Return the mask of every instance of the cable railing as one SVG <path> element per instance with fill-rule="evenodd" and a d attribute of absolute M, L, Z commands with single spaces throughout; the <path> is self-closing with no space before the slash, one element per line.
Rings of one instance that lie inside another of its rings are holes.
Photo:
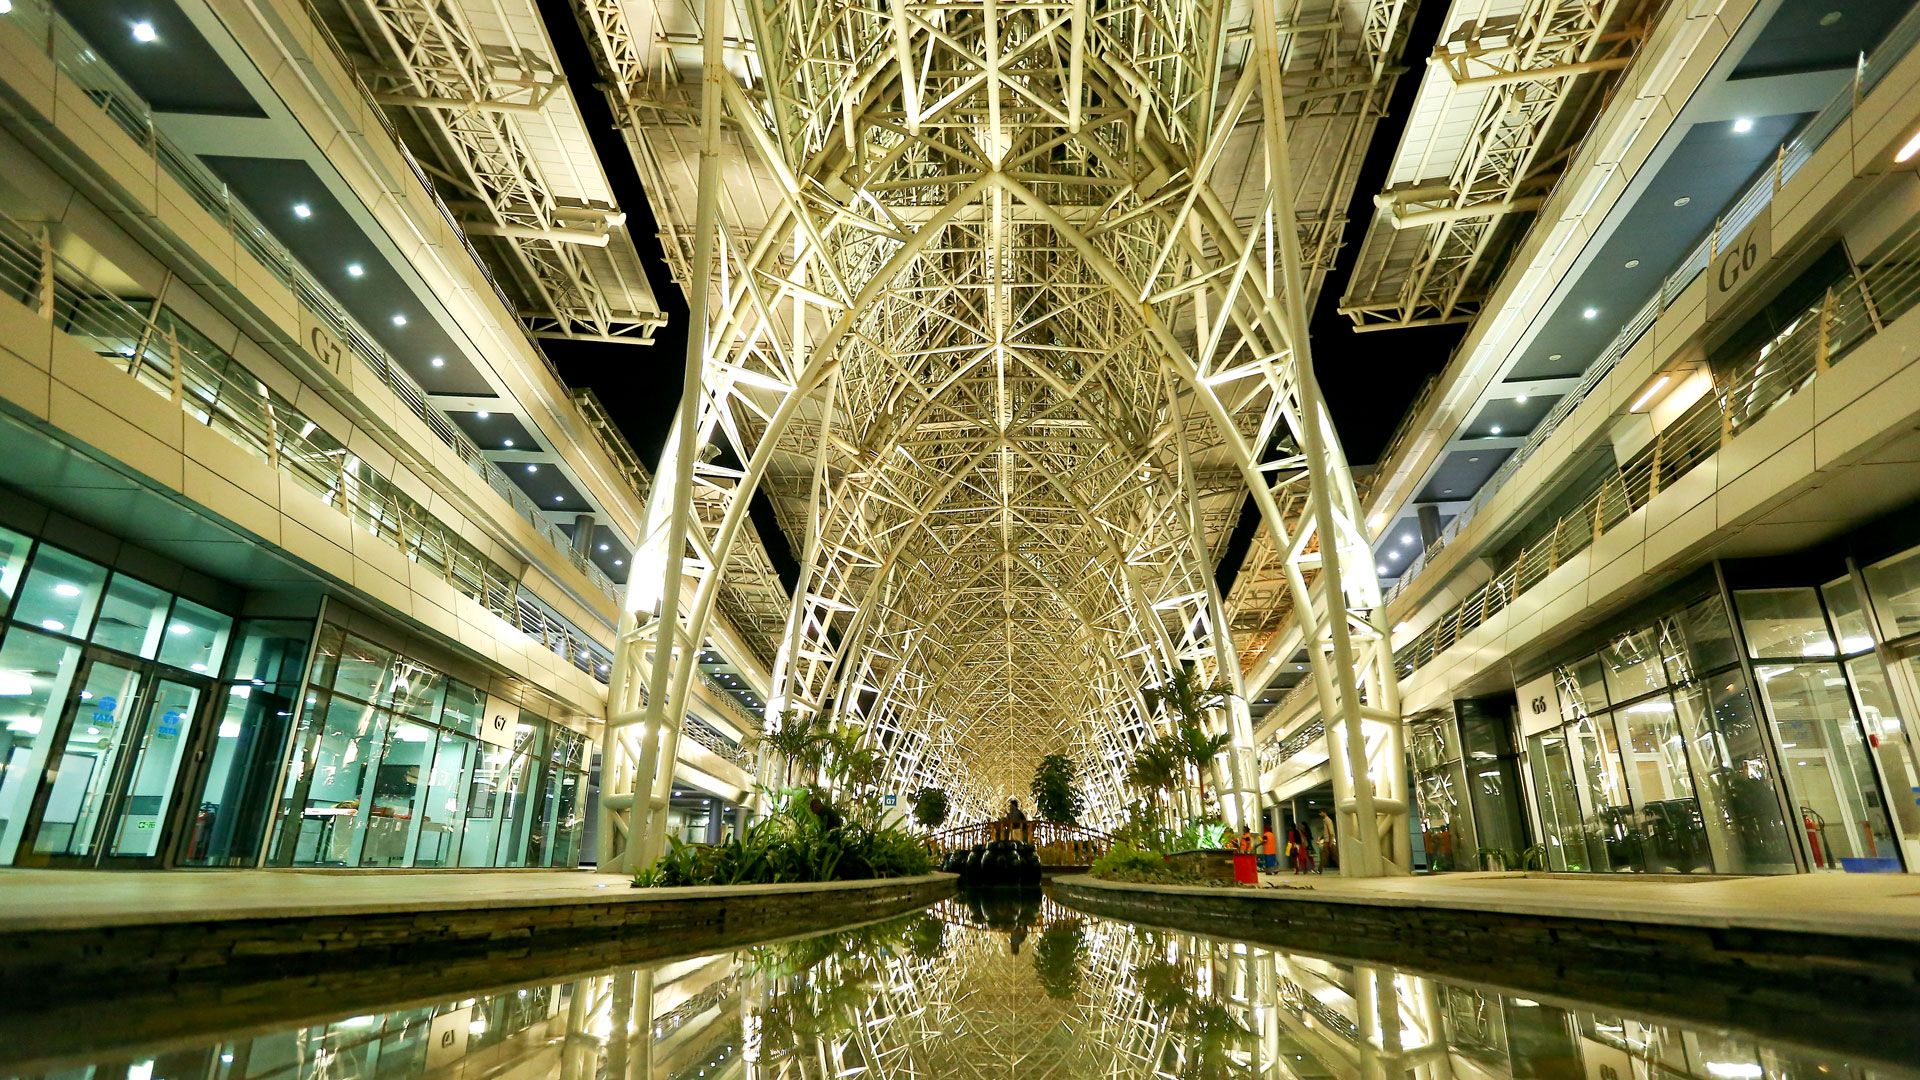
<path fill-rule="evenodd" d="M 730 740 L 715 727 L 690 713 L 683 722 L 682 732 L 694 742 L 723 759 L 740 767 L 749 773 L 754 773 L 757 763 L 757 755 L 751 746 Z"/>
<path fill-rule="evenodd" d="M 1855 77 L 1777 153 L 1773 166 L 1728 205 L 1709 232 L 1668 274 L 1659 290 L 1629 319 L 1606 349 L 1589 365 L 1579 384 L 1565 395 L 1468 503 L 1404 569 L 1382 600 L 1389 605 L 1459 534 L 1592 391 L 1716 255 L 1722 239 L 1731 239 L 1752 222 L 1854 109 L 1920 41 L 1920 10 L 1917 6 L 1888 34 L 1869 58 L 1863 55 L 1856 66 Z"/>
<path fill-rule="evenodd" d="M 1733 372 L 1661 430 L 1652 442 L 1607 476 L 1579 503 L 1528 544 L 1498 573 L 1396 652 L 1396 667 L 1403 677 L 1422 667 L 1681 478 L 1757 420 L 1806 387 L 1822 372 L 1920 303 L 1920 219 L 1908 224 L 1862 264 L 1861 270 L 1832 285 Z"/>
<path fill-rule="evenodd" d="M 734 696 L 735 689 L 726 686 L 704 669 L 699 669 L 698 674 L 702 682 L 744 728 L 748 732 L 759 733 L 764 729 L 764 717 L 755 712 Z"/>
<path fill-rule="evenodd" d="M 52 322 L 55 327 L 155 394 L 177 403 L 194 421 L 221 433 L 239 448 L 292 478 L 298 486 L 348 517 L 353 526 L 398 549 L 414 565 L 428 568 L 455 590 L 476 601 L 514 629 L 604 683 L 609 665 L 600 661 L 601 647 L 525 601 L 517 578 L 432 514 L 282 395 L 258 380 L 236 359 L 155 300 L 122 298 L 53 250 L 49 236 L 0 213 L 0 290 Z"/>
<path fill-rule="evenodd" d="M 18 0 L 8 17 L 45 44 L 47 55 L 131 138 L 141 146 L 189 195 L 279 282 L 289 288 L 301 304 L 394 393 L 414 415 L 495 491 L 577 570 L 610 599 L 619 600 L 619 587 L 584 553 L 574 550 L 568 538 L 527 495 L 431 404 L 425 391 L 305 268 L 195 156 L 175 146 L 154 124 L 150 107 L 45 0 Z M 370 106 L 484 275 L 485 265 L 383 114 L 369 99 Z M 509 312 L 514 308 L 489 273 L 487 279 Z M 534 347 L 532 351 L 553 369 L 544 354 Z"/>

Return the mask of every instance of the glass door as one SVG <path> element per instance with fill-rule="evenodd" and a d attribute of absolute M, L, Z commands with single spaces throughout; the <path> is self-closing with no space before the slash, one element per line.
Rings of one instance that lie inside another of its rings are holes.
<path fill-rule="evenodd" d="M 101 859 L 153 861 L 163 849 L 161 842 L 181 766 L 202 695 L 202 687 L 163 678 L 155 682 L 143 704 L 138 746 L 128 753 L 128 762 L 106 818 Z"/>
<path fill-rule="evenodd" d="M 78 693 L 67 703 L 46 772 L 42 777 L 26 827 L 27 840 L 20 861 L 48 865 L 91 865 L 97 860 L 99 830 L 115 788 L 115 778 L 130 747 L 137 747 L 139 738 L 140 696 L 145 680 L 137 668 L 89 658 L 81 671 Z"/>
<path fill-rule="evenodd" d="M 68 703 L 55 742 L 52 764 L 42 778 L 26 830 L 31 862 L 55 866 L 146 865 L 158 862 L 187 744 L 205 688 L 190 682 L 155 677 L 143 669 L 102 659 L 89 659 L 80 675 L 78 692 Z"/>

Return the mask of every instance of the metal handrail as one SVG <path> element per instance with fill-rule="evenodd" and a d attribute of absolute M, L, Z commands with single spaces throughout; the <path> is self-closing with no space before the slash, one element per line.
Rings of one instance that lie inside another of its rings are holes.
<path fill-rule="evenodd" d="M 147 151 L 174 180 L 279 282 L 290 289 L 304 308 L 346 345 L 455 455 L 507 501 L 531 526 L 609 599 L 619 600 L 619 587 L 583 553 L 575 551 L 565 533 L 469 439 L 429 404 L 427 393 L 306 269 L 194 155 L 175 146 L 153 123 L 151 108 L 45 0 L 19 0 L 10 18 L 32 30 L 38 28 L 49 58 L 82 89 L 125 133 Z M 485 267 L 452 216 L 376 105 L 369 104 L 484 275 Z M 489 273 L 486 277 L 509 311 L 513 307 Z M 552 370 L 551 363 L 535 346 L 531 348 Z"/>
<path fill-rule="evenodd" d="M 1757 420 L 1812 383 L 1817 376 L 1920 303 L 1920 220 L 1909 224 L 1863 262 L 1860 272 L 1828 287 L 1819 298 L 1736 369 L 1656 435 L 1655 440 L 1606 477 L 1583 498 L 1579 506 L 1558 518 L 1489 580 L 1395 652 L 1396 667 L 1403 677 L 1423 666 L 1705 460 Z"/>
<path fill-rule="evenodd" d="M 1711 261 L 1722 238 L 1732 238 L 1749 225 L 1850 114 L 1861 98 L 1872 91 L 1920 40 L 1920 8 L 1915 8 L 1883 39 L 1870 58 L 1863 55 L 1856 66 L 1855 77 L 1778 152 L 1774 165 L 1729 204 L 1706 235 L 1668 274 L 1659 290 L 1627 321 L 1615 338 L 1588 368 L 1578 386 L 1563 397 L 1524 442 L 1482 486 L 1471 501 L 1401 573 L 1382 600 L 1390 604 L 1462 530 L 1602 380 L 1633 345 Z"/>
<path fill-rule="evenodd" d="M 302 488 L 351 518 L 355 527 L 397 548 L 416 566 L 425 566 L 508 624 L 603 683 L 608 679 L 603 646 L 575 633 L 525 600 L 516 577 L 431 513 L 279 393 L 254 377 L 237 358 L 206 339 L 162 304 L 144 300 L 145 307 L 118 296 L 55 251 L 45 230 L 36 233 L 0 212 L 0 291 L 31 308 L 119 371 L 180 406 L 195 421 L 222 433 L 241 449 L 291 477 Z"/>

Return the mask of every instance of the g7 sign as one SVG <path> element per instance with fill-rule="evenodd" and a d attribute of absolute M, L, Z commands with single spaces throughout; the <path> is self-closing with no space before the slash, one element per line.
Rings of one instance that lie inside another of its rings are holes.
<path fill-rule="evenodd" d="M 480 729 L 478 733 L 481 739 L 491 744 L 511 748 L 514 744 L 520 711 L 518 705 L 506 699 L 489 694 L 486 700 L 486 710 L 480 718 Z"/>

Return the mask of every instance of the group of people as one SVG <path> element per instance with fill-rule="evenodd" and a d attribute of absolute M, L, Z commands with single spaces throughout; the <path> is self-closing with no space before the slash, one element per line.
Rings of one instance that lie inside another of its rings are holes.
<path fill-rule="evenodd" d="M 1296 825 L 1288 827 L 1283 851 L 1271 825 L 1263 825 L 1262 834 L 1257 838 L 1244 826 L 1237 840 L 1238 851 L 1244 854 L 1257 854 L 1261 871 L 1278 874 L 1283 853 L 1293 873 L 1312 873 L 1339 866 L 1333 824 L 1328 814 L 1322 813 L 1322 823 L 1317 847 L 1311 830 Z"/>

